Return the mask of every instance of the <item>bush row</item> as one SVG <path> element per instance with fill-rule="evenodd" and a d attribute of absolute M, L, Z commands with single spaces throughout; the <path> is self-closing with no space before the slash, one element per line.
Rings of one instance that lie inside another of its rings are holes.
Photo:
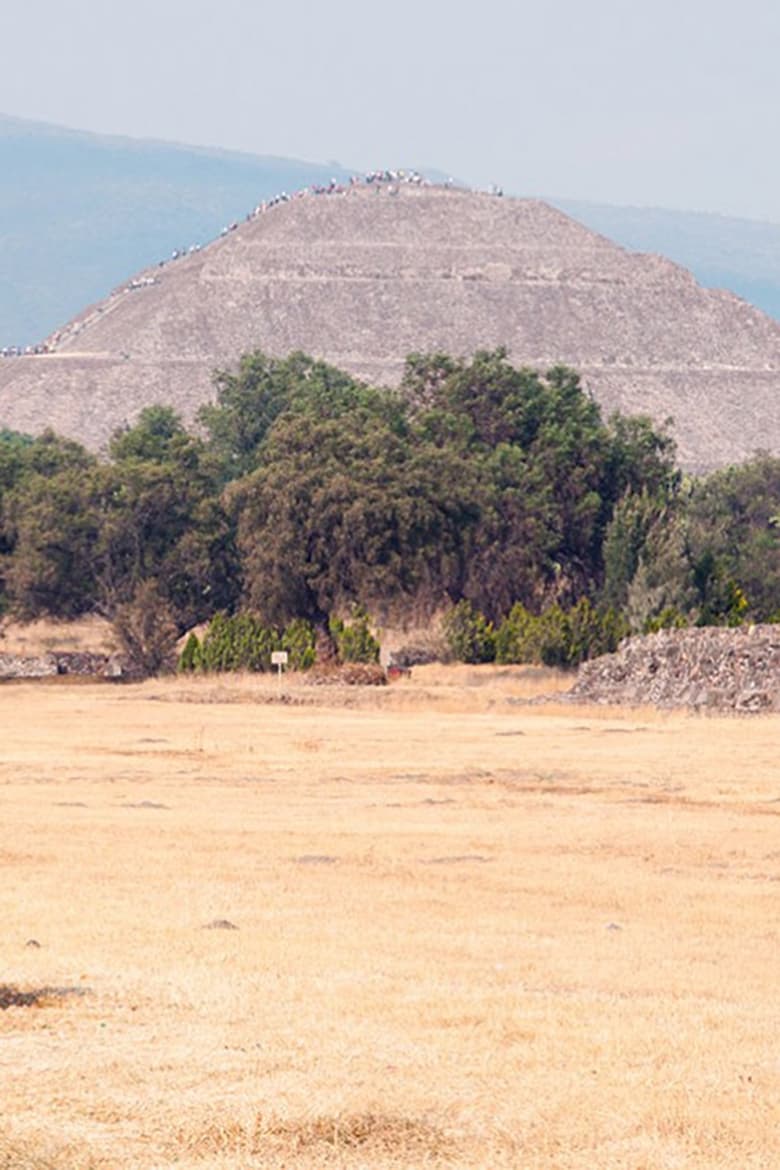
<path fill-rule="evenodd" d="M 314 625 L 303 619 L 295 619 L 283 628 L 267 625 L 258 617 L 248 612 L 240 612 L 233 615 L 219 613 L 212 619 L 202 640 L 191 633 L 178 660 L 179 672 L 225 672 L 240 671 L 263 672 L 273 670 L 271 656 L 276 651 L 286 651 L 288 655 L 288 670 L 303 671 L 314 665 L 317 655 L 317 637 Z M 370 632 L 367 614 L 357 611 L 349 623 L 333 617 L 329 624 L 329 631 L 339 662 L 377 663 L 381 647 Z"/>
<path fill-rule="evenodd" d="M 514 605 L 507 616 L 496 626 L 466 600 L 457 604 L 444 619 L 444 633 L 450 652 L 455 659 L 466 663 L 533 664 L 562 667 L 574 667 L 587 658 L 615 651 L 620 640 L 629 633 L 627 620 L 612 608 L 601 611 L 592 606 L 586 597 L 567 610 L 554 603 L 537 616 L 520 603 Z"/>

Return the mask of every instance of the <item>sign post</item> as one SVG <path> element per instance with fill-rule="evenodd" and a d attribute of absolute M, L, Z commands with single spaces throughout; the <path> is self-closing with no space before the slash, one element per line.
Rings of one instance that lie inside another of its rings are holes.
<path fill-rule="evenodd" d="M 288 652 L 283 650 L 273 651 L 271 655 L 271 663 L 277 667 L 278 677 L 278 684 L 280 688 L 281 686 L 283 670 L 288 665 Z"/>

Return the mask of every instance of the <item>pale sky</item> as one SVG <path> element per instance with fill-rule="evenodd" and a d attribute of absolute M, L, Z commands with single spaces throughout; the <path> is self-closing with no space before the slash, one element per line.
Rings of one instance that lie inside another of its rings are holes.
<path fill-rule="evenodd" d="M 466 4 L 448 0 L 156 0 L 8 0 L 3 7 L 0 112 L 89 130 L 323 161 L 334 160 L 358 169 L 427 164 L 479 186 L 499 183 L 509 192 L 719 212 L 780 221 L 780 48 L 780 1 L 772 0 L 486 0 Z"/>

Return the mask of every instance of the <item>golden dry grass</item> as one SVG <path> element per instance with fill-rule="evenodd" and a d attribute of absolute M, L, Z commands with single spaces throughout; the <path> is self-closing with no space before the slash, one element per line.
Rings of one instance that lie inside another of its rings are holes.
<path fill-rule="evenodd" d="M 71 621 L 50 619 L 46 618 L 27 623 L 20 623 L 5 619 L 0 622 L 0 653 L 34 656 L 54 650 L 63 651 L 92 651 L 98 653 L 113 653 L 118 649 L 110 624 L 105 618 L 94 616 Z"/>
<path fill-rule="evenodd" d="M 0 774 L 0 982 L 20 990 L 79 988 L 85 992 L 0 1011 L 0 1170 L 158 1170 L 460 1167 L 535 1170 L 722 1170 L 780 1167 L 780 1061 L 777 1045 L 780 830 L 779 717 L 743 719 L 523 705 L 522 698 L 562 681 L 526 672 L 425 669 L 397 686 L 360 693 L 271 680 L 173 680 L 130 687 L 14 684 L 0 688 L 4 732 Z"/>

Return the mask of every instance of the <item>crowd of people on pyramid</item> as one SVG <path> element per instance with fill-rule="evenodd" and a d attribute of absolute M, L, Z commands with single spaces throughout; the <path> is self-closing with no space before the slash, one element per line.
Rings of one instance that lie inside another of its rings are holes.
<path fill-rule="evenodd" d="M 371 171 L 363 175 L 354 175 L 346 183 L 333 178 L 326 184 L 313 184 L 289 193 L 285 191 L 259 203 L 244 217 L 247 223 L 280 205 L 311 196 L 339 195 L 360 186 L 370 186 L 377 190 L 386 189 L 391 194 L 396 193 L 400 184 L 419 186 L 431 186 L 417 170 L 387 169 Z M 158 262 L 158 267 L 163 267 L 172 262 L 186 257 L 200 251 L 201 245 L 196 243 L 188 248 L 175 249 L 169 257 Z M 225 237 L 239 228 L 239 221 L 235 220 L 224 226 L 219 237 Z M 142 287 L 143 281 L 137 280 L 127 285 L 128 289 Z M 449 187 L 453 186 L 453 180 L 449 179 L 445 185 Z"/>
<path fill-rule="evenodd" d="M 6 358 L 35 355 L 49 352 L 49 347 L 44 343 L 31 346 L 5 346 L 0 349 L 0 358 Z"/>
<path fill-rule="evenodd" d="M 414 169 L 385 169 L 369 171 L 363 175 L 353 175 L 346 183 L 333 178 L 326 184 L 313 184 L 290 193 L 284 191 L 258 204 L 245 218 L 248 222 L 282 204 L 312 196 L 342 195 L 358 187 L 368 187 L 393 195 L 398 193 L 401 185 L 428 187 L 434 185 Z M 49 353 L 63 337 L 72 331 L 67 329 L 53 335 L 49 343 L 45 342 L 34 346 L 7 346 L 0 349 L 0 358 L 17 357 Z M 170 257 L 159 261 L 157 267 L 161 268 L 200 251 L 201 244 L 194 244 L 186 248 L 175 248 Z M 151 275 L 143 275 L 135 278 L 122 288 L 121 292 L 132 292 L 158 283 L 158 278 Z M 225 237 L 239 228 L 239 221 L 233 221 L 221 229 L 220 237 Z M 504 195 L 502 189 L 494 185 L 490 189 L 490 194 L 498 196 Z M 455 187 L 454 180 L 450 178 L 443 185 L 447 188 Z"/>
<path fill-rule="evenodd" d="M 328 184 L 314 184 L 300 189 L 290 194 L 282 192 L 269 200 L 261 202 L 245 217 L 248 221 L 280 204 L 309 196 L 339 195 L 360 186 L 372 186 L 378 191 L 384 186 L 392 191 L 395 185 L 403 183 L 418 186 L 426 186 L 431 185 L 416 170 L 397 169 L 371 171 L 363 175 L 353 175 L 346 183 L 332 178 Z M 234 223 L 223 229 L 222 235 L 234 230 L 238 225 Z"/>

